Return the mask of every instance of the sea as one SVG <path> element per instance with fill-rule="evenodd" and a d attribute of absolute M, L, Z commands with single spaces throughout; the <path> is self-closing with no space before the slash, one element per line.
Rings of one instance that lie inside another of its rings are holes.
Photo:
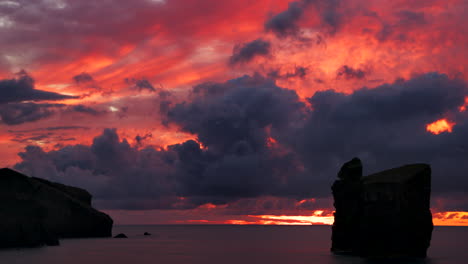
<path fill-rule="evenodd" d="M 402 263 L 447 264 L 468 264 L 468 227 L 435 227 L 427 260 L 367 260 L 357 257 L 337 256 L 330 253 L 331 226 L 274 226 L 240 225 L 141 225 L 137 226 L 114 226 L 113 234 L 123 233 L 127 235 L 128 239 L 103 238 L 97 239 L 73 239 L 61 240 L 61 245 L 57 247 L 45 247 L 29 249 L 16 249 L 0 250 L 0 264 L 7 264 L 95 264 L 118 264 L 122 263 L 137 264 L 254 264 L 341 264 Z M 143 236 L 145 232 L 151 233 L 151 236 Z"/>

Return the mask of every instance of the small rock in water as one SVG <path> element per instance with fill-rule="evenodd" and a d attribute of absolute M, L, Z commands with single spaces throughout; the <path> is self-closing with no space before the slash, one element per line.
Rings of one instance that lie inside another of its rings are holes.
<path fill-rule="evenodd" d="M 115 238 L 128 238 L 125 234 L 121 233 L 119 234 L 114 237 Z"/>
<path fill-rule="evenodd" d="M 145 231 L 144 236 L 151 236 L 151 233 L 146 232 Z"/>

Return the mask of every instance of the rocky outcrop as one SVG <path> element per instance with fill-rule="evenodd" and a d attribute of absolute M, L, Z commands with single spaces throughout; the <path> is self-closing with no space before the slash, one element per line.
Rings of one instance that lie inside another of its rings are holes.
<path fill-rule="evenodd" d="M 59 238 L 111 237 L 113 221 L 109 216 L 91 207 L 91 195 L 86 191 L 81 189 L 47 181 L 43 179 L 31 178 L 10 169 L 0 169 L 0 248 L 11 247 L 31 247 L 43 245 L 57 245 Z"/>
<path fill-rule="evenodd" d="M 120 239 L 124 238 L 128 238 L 125 234 L 121 233 L 113 237 L 116 238 Z"/>
<path fill-rule="evenodd" d="M 347 254 L 352 254 L 358 251 L 356 241 L 359 235 L 360 218 L 362 214 L 362 202 L 361 198 L 362 194 L 362 185 L 361 181 L 362 175 L 362 164 L 360 160 L 356 158 L 344 164 L 338 174 L 339 180 L 335 181 L 332 186 L 332 190 L 334 198 L 335 214 L 335 221 L 332 227 L 332 251 L 336 253 Z"/>
<path fill-rule="evenodd" d="M 412 164 L 380 172 L 366 177 L 362 177 L 362 165 L 359 159 L 355 158 L 349 162 L 345 163 L 338 174 L 339 179 L 333 184 L 332 189 L 335 202 L 335 221 L 332 228 L 332 251 L 336 253 L 357 255 L 365 257 L 425 257 L 430 243 L 433 228 L 432 217 L 430 209 L 431 171 L 430 166 L 426 164 Z"/>

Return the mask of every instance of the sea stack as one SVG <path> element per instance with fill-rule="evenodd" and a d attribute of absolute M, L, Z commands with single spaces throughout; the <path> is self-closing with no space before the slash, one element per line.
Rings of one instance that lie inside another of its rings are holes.
<path fill-rule="evenodd" d="M 411 257 L 424 258 L 430 243 L 433 228 L 432 217 L 430 209 L 431 177 L 431 167 L 426 164 L 413 164 L 387 170 L 364 177 L 362 175 L 362 163 L 357 157 L 344 164 L 338 174 L 339 179 L 335 181 L 332 187 L 335 209 L 335 221 L 332 228 L 332 252 L 339 254 L 347 254 L 365 257 Z"/>
<path fill-rule="evenodd" d="M 10 169 L 0 169 L 0 248 L 17 247 L 32 247 L 44 245 L 57 245 L 60 238 L 111 237 L 113 220 L 107 215 L 92 208 L 91 203 L 92 196 L 85 190 L 48 181 L 43 179 L 29 177 Z"/>

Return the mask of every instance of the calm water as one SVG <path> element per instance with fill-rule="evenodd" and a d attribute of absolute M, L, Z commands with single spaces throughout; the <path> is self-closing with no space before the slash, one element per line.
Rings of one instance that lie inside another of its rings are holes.
<path fill-rule="evenodd" d="M 0 264 L 58 263 L 77 264 L 97 263 L 116 264 L 123 263 L 140 264 L 153 263 L 164 264 L 168 263 L 185 264 L 193 263 L 214 264 L 234 263 L 247 264 L 251 263 L 284 264 L 304 263 L 313 264 L 337 264 L 370 263 L 359 258 L 335 256 L 329 253 L 331 231 L 329 226 L 115 226 L 114 233 L 126 233 L 130 239 L 84 239 L 62 240 L 60 247 L 46 247 L 35 249 L 7 250 L 0 251 Z M 432 246 L 429 251 L 429 258 L 421 262 L 397 262 L 400 263 L 459 264 L 468 264 L 468 227 L 436 227 L 433 234 Z M 151 237 L 143 236 L 144 231 L 152 233 Z"/>

